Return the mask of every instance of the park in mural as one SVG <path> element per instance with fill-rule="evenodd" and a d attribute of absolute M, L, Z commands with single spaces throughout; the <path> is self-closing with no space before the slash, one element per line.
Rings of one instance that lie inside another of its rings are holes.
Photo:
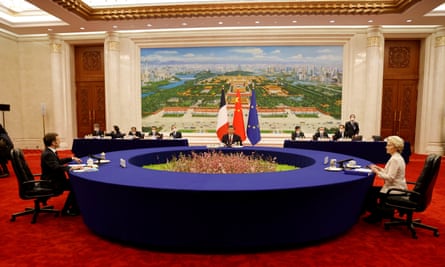
<path fill-rule="evenodd" d="M 167 131 L 173 123 L 184 132 L 215 132 L 221 92 L 223 88 L 227 98 L 229 122 L 232 118 L 236 93 L 239 90 L 243 107 L 244 121 L 247 122 L 248 110 L 251 91 L 255 90 L 261 132 L 276 133 L 291 131 L 296 125 L 300 125 L 307 134 L 314 133 L 317 127 L 323 126 L 329 129 L 338 127 L 341 117 L 343 48 L 339 46 L 254 46 L 250 47 L 212 47 L 178 48 L 141 48 L 141 79 L 142 123 L 143 129 L 156 126 Z"/>

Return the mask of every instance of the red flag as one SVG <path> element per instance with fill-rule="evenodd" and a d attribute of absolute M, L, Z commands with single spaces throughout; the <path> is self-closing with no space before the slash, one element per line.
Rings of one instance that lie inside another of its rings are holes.
<path fill-rule="evenodd" d="M 246 139 L 246 135 L 245 130 L 244 121 L 241 103 L 241 97 L 239 89 L 237 91 L 235 103 L 235 108 L 234 112 L 233 121 L 234 132 L 241 137 L 242 142 Z"/>
<path fill-rule="evenodd" d="M 227 133 L 228 131 L 228 125 L 229 125 L 228 121 L 227 108 L 225 96 L 224 89 L 222 89 L 221 94 L 219 112 L 218 110 L 217 123 L 217 135 L 220 141 L 222 139 L 223 135 Z"/>

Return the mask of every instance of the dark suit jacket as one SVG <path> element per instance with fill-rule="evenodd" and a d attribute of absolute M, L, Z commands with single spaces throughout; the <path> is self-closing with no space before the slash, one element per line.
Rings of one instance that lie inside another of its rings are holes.
<path fill-rule="evenodd" d="M 345 130 L 347 137 L 351 138 L 355 135 L 358 135 L 359 133 L 359 126 L 358 122 L 354 121 L 354 122 L 349 121 L 345 123 Z"/>
<path fill-rule="evenodd" d="M 333 140 L 337 140 L 339 139 L 348 137 L 345 130 L 343 133 L 343 135 L 338 129 L 333 136 Z"/>
<path fill-rule="evenodd" d="M 329 138 L 329 137 L 327 132 L 323 132 L 323 134 L 319 134 L 321 133 L 317 131 L 314 135 L 313 138 L 313 140 L 318 140 L 320 138 Z"/>
<path fill-rule="evenodd" d="M 227 147 L 231 147 L 234 144 L 240 144 L 238 145 L 242 146 L 242 141 L 240 136 L 236 134 L 233 134 L 231 142 L 230 142 L 229 138 L 229 134 L 224 134 L 221 140 L 222 144 L 223 142 Z"/>
<path fill-rule="evenodd" d="M 93 131 L 92 136 L 102 136 L 100 137 L 104 136 L 104 132 L 100 130 L 98 131 Z"/>
<path fill-rule="evenodd" d="M 297 138 L 303 138 L 305 137 L 303 132 L 299 132 L 298 135 L 294 130 L 291 135 L 291 139 L 294 140 Z"/>
<path fill-rule="evenodd" d="M 177 138 L 182 138 L 182 133 L 179 131 L 174 131 L 176 132 L 171 132 L 170 135 L 170 137 Z"/>
<path fill-rule="evenodd" d="M 162 134 L 161 134 L 158 132 L 152 133 L 154 132 L 149 131 L 147 135 L 151 137 L 155 136 L 157 139 L 162 139 Z"/>
<path fill-rule="evenodd" d="M 65 164 L 73 160 L 70 158 L 59 158 L 50 148 L 45 148 L 41 155 L 41 169 L 42 173 L 41 180 L 51 180 L 55 187 L 61 191 L 69 190 L 70 186 L 67 178 L 66 173 L 70 168 Z"/>
<path fill-rule="evenodd" d="M 133 135 L 133 132 L 130 131 L 128 134 L 130 136 L 134 136 L 140 138 L 142 138 L 143 137 L 141 132 L 140 131 L 136 131 Z"/>

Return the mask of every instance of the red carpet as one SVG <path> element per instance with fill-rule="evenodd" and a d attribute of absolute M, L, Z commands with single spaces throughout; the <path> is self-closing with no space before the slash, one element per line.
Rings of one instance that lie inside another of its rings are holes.
<path fill-rule="evenodd" d="M 419 228 L 417 240 L 412 239 L 409 231 L 404 227 L 393 228 L 387 232 L 382 225 L 369 225 L 361 221 L 345 234 L 335 239 L 303 247 L 265 252 L 238 254 L 198 254 L 162 252 L 128 246 L 102 239 L 89 231 L 84 224 L 81 217 L 61 217 L 55 218 L 51 215 L 42 214 L 35 225 L 30 224 L 31 216 L 18 217 L 16 222 L 9 222 L 10 215 L 32 205 L 32 201 L 19 200 L 15 176 L 0 179 L 1 200 L 0 205 L 0 267 L 13 266 L 159 266 L 178 267 L 201 266 L 233 266 L 248 267 L 265 266 L 269 267 L 298 266 L 380 266 L 445 266 L 445 236 L 434 237 L 431 232 Z M 443 159 L 439 178 L 434 193 L 432 204 L 427 211 L 416 216 L 426 223 L 437 227 L 445 235 L 445 164 Z M 407 167 L 407 179 L 415 180 L 423 165 L 425 155 L 413 155 Z M 39 172 L 39 151 L 26 151 L 25 155 L 33 171 Z M 60 209 L 67 195 L 51 199 L 49 203 Z"/>

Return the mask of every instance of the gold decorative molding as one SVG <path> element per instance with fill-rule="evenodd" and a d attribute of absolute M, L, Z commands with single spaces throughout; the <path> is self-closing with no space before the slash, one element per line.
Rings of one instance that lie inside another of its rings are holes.
<path fill-rule="evenodd" d="M 379 36 L 371 36 L 373 37 L 368 37 L 367 40 L 367 47 L 380 47 L 380 43 L 381 37 Z"/>
<path fill-rule="evenodd" d="M 422 0 L 379 0 L 359 1 L 355 0 L 341 1 L 324 0 L 320 1 L 301 1 L 291 2 L 287 1 L 279 2 L 253 2 L 201 4 L 152 5 L 148 6 L 123 7 L 111 8 L 93 8 L 84 3 L 80 0 L 51 0 L 66 9 L 89 21 L 96 20 L 126 20 L 143 19 L 166 18 L 201 17 L 253 16 L 256 15 L 272 16 L 289 15 L 364 15 L 393 14 L 402 13 L 413 5 Z"/>
<path fill-rule="evenodd" d="M 435 40 L 435 47 L 440 47 L 445 46 L 445 36 L 438 36 L 440 37 L 436 37 Z"/>
<path fill-rule="evenodd" d="M 120 49 L 120 43 L 117 41 L 108 41 L 108 49 L 111 51 L 119 51 Z"/>
<path fill-rule="evenodd" d="M 62 45 L 59 43 L 54 43 L 54 42 L 50 44 L 52 54 L 53 53 L 59 54 L 61 53 Z"/>

